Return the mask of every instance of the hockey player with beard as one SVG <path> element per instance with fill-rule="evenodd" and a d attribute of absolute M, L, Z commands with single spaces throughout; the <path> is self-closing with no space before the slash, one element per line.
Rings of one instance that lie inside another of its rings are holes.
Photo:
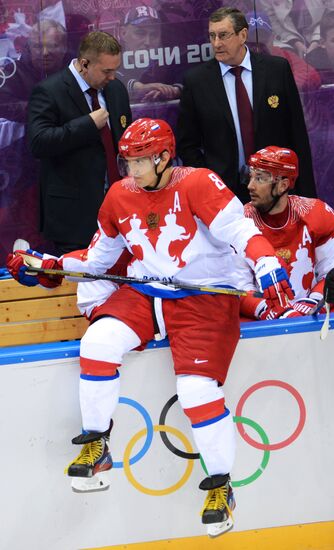
<path fill-rule="evenodd" d="M 282 264 L 286 267 L 295 296 L 293 303 L 294 310 L 302 315 L 309 315 L 324 295 L 325 276 L 334 265 L 334 211 L 329 205 L 318 199 L 307 198 L 288 194 L 294 187 L 295 180 L 298 176 L 298 158 L 294 151 L 283 147 L 269 146 L 251 155 L 249 161 L 249 174 L 250 178 L 248 186 L 251 201 L 244 208 L 246 217 L 253 219 L 254 223 L 273 246 L 277 256 L 281 258 Z M 281 314 L 276 310 L 271 310 L 264 300 L 249 296 L 241 298 L 241 316 L 265 320 L 278 318 Z M 281 313 L 284 318 L 292 315 L 291 311 Z"/>
<path fill-rule="evenodd" d="M 127 175 L 110 188 L 100 209 L 98 219 L 99 229 L 86 254 L 72 252 L 57 259 L 39 259 L 41 267 L 102 274 L 115 264 L 126 247 L 133 256 L 127 268 L 128 276 L 151 280 L 149 284 L 124 284 L 90 312 L 91 323 L 81 341 L 80 358 L 80 398 L 83 432 L 71 441 L 84 447 L 66 470 L 76 490 L 94 490 L 107 488 L 101 476 L 113 466 L 107 442 L 112 424 L 111 420 L 119 399 L 120 385 L 119 370 L 124 354 L 149 342 L 154 336 L 154 324 L 158 324 L 162 336 L 168 333 L 174 364 L 179 402 L 191 423 L 194 440 L 207 468 L 208 475 L 198 486 L 208 494 L 202 512 L 202 522 L 207 526 L 210 537 L 218 535 L 233 527 L 232 511 L 235 505 L 230 479 L 235 453 L 235 436 L 232 415 L 225 404 L 224 385 L 230 363 L 239 338 L 239 300 L 236 296 L 168 288 L 158 282 L 178 280 L 188 284 L 238 288 L 242 283 L 235 265 L 236 250 L 252 268 L 269 307 L 280 311 L 288 309 L 288 300 L 293 297 L 286 272 L 281 267 L 272 247 L 250 219 L 244 217 L 242 204 L 215 173 L 205 168 L 173 167 L 172 160 L 175 155 L 175 138 L 169 125 L 161 120 L 137 119 L 124 133 L 119 143 L 120 168 Z M 45 274 L 28 275 L 29 253 L 17 252 L 8 258 L 8 268 L 16 279 L 25 284 L 26 277 L 48 285 Z"/>

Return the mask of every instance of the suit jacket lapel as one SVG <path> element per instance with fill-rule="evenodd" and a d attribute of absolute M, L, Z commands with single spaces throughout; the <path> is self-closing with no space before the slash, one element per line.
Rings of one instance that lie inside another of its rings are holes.
<path fill-rule="evenodd" d="M 72 73 L 67 67 L 63 73 L 64 77 L 64 81 L 68 88 L 68 92 L 74 102 L 83 114 L 90 114 L 90 109 L 86 100 L 85 96 Z"/>
<path fill-rule="evenodd" d="M 254 132 L 256 135 L 258 122 L 260 117 L 261 105 L 262 107 L 264 101 L 263 97 L 265 86 L 265 65 L 261 56 L 252 53 L 250 54 L 252 69 L 253 98 L 254 125 Z"/>
<path fill-rule="evenodd" d="M 223 80 L 220 69 L 219 63 L 214 59 L 210 61 L 206 65 L 208 74 L 207 83 L 207 89 L 211 91 L 219 104 L 219 110 L 223 113 L 231 127 L 234 129 L 234 124 L 231 110 L 229 104 Z"/>
<path fill-rule="evenodd" d="M 110 127 L 113 128 L 117 127 L 118 123 L 118 122 L 116 114 L 116 110 L 113 106 L 114 94 L 113 90 L 112 81 L 104 88 L 103 93 L 106 103 L 107 111 L 108 109 L 109 115 Z"/>

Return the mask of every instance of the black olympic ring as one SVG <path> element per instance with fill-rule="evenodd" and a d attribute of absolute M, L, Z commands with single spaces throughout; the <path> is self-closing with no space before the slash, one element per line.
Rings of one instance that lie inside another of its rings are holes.
<path fill-rule="evenodd" d="M 174 446 L 170 441 L 167 436 L 167 432 L 159 432 L 162 440 L 166 447 L 174 454 L 182 458 L 189 459 L 200 459 L 200 453 L 189 453 L 181 450 Z M 165 425 L 166 417 L 169 410 L 172 406 L 178 399 L 178 395 L 176 394 L 170 398 L 162 409 L 159 420 L 159 425 Z"/>

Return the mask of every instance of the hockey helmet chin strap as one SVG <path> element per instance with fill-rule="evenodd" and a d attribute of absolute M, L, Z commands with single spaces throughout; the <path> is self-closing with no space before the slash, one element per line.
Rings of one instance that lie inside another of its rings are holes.
<path fill-rule="evenodd" d="M 161 181 L 161 179 L 165 171 L 168 167 L 169 163 L 167 163 L 164 169 L 159 173 L 157 172 L 157 168 L 161 161 L 161 156 L 159 155 L 158 157 L 154 159 L 154 165 L 155 173 L 157 180 L 155 185 L 153 186 L 147 186 L 143 188 L 147 191 L 151 191 L 156 190 L 159 185 Z"/>
<path fill-rule="evenodd" d="M 272 187 L 271 192 L 272 200 L 270 204 L 269 208 L 265 209 L 259 209 L 262 214 L 269 214 L 271 211 L 276 205 L 280 199 L 283 195 L 289 192 L 289 188 L 288 188 L 280 194 L 274 195 L 273 192 L 278 182 L 277 180 L 272 183 Z"/>

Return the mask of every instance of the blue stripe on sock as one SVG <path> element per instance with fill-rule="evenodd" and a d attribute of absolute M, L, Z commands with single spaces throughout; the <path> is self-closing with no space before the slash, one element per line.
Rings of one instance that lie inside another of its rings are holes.
<path fill-rule="evenodd" d="M 111 376 L 101 376 L 91 375 L 81 374 L 80 377 L 82 379 L 92 381 L 101 381 L 112 380 L 116 379 L 120 376 L 118 370 L 115 375 Z"/>
<path fill-rule="evenodd" d="M 194 428 L 198 428 L 206 426 L 217 422 L 230 414 L 230 411 L 226 408 L 224 413 L 223 414 L 213 418 L 196 424 L 192 424 L 193 429 Z"/>

